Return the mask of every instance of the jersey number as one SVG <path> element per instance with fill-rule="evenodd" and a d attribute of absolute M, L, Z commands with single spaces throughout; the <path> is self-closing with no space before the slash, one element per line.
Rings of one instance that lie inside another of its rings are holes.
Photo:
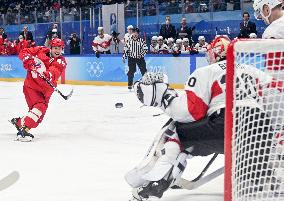
<path fill-rule="evenodd" d="M 188 81 L 188 86 L 193 87 L 195 86 L 196 82 L 196 78 L 195 77 L 191 77 Z"/>

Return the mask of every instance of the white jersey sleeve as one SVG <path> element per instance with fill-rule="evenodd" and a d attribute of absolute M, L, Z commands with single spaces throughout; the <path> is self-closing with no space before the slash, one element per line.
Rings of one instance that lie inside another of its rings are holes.
<path fill-rule="evenodd" d="M 283 16 L 280 18 L 271 23 L 265 30 L 262 36 L 262 38 L 267 39 L 271 38 L 280 39 L 284 39 L 284 13 Z"/>
<path fill-rule="evenodd" d="M 219 109 L 225 107 L 225 78 L 226 62 L 222 61 L 205 67 L 199 68 L 192 73 L 189 77 L 185 85 L 185 91 L 181 95 L 174 99 L 165 112 L 176 121 L 183 122 L 191 122 L 200 120 L 207 115 L 209 115 Z"/>

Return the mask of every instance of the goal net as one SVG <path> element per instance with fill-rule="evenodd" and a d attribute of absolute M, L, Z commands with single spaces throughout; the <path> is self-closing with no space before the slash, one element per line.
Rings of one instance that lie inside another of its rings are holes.
<path fill-rule="evenodd" d="M 284 81 L 284 40 L 278 40 L 274 39 L 264 40 L 242 40 L 234 41 L 229 47 L 227 53 L 226 99 L 225 141 L 225 201 L 280 201 L 284 201 L 284 86 L 282 82 Z"/>

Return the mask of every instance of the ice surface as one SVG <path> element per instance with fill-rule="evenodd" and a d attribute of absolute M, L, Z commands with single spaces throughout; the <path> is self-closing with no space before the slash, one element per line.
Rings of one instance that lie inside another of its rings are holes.
<path fill-rule="evenodd" d="M 67 102 L 54 92 L 44 121 L 38 128 L 31 131 L 35 136 L 34 142 L 26 143 L 14 141 L 16 130 L 7 120 L 27 114 L 27 108 L 22 91 L 22 82 L 14 83 L 0 82 L 0 157 L 1 161 L 0 172 L 0 179 L 15 169 L 20 173 L 20 180 L 11 187 L 0 192 L 0 201 L 127 201 L 131 195 L 131 190 L 124 179 L 124 174 L 139 162 L 159 129 L 169 119 L 165 114 L 154 118 L 153 115 L 162 112 L 156 108 L 141 107 L 134 94 L 130 93 L 126 87 L 112 87 L 78 86 L 62 85 L 58 87 L 67 93 L 74 86 L 74 94 Z M 182 190 L 169 190 L 160 201 L 223 201 L 223 176 L 220 177 L 194 191 Z M 209 157 L 202 158 L 198 157 L 191 160 L 184 174 L 184 178 L 192 178 L 197 175 L 209 159 Z M 224 158 L 220 155 L 209 172 L 222 166 Z M 124 108 L 115 108 L 116 102 L 123 102 Z"/>

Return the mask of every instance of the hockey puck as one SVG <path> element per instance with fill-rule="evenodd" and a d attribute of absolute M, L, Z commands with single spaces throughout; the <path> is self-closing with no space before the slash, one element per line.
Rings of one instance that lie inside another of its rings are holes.
<path fill-rule="evenodd" d="M 123 107 L 123 103 L 116 103 L 115 106 L 117 108 L 122 108 Z"/>

